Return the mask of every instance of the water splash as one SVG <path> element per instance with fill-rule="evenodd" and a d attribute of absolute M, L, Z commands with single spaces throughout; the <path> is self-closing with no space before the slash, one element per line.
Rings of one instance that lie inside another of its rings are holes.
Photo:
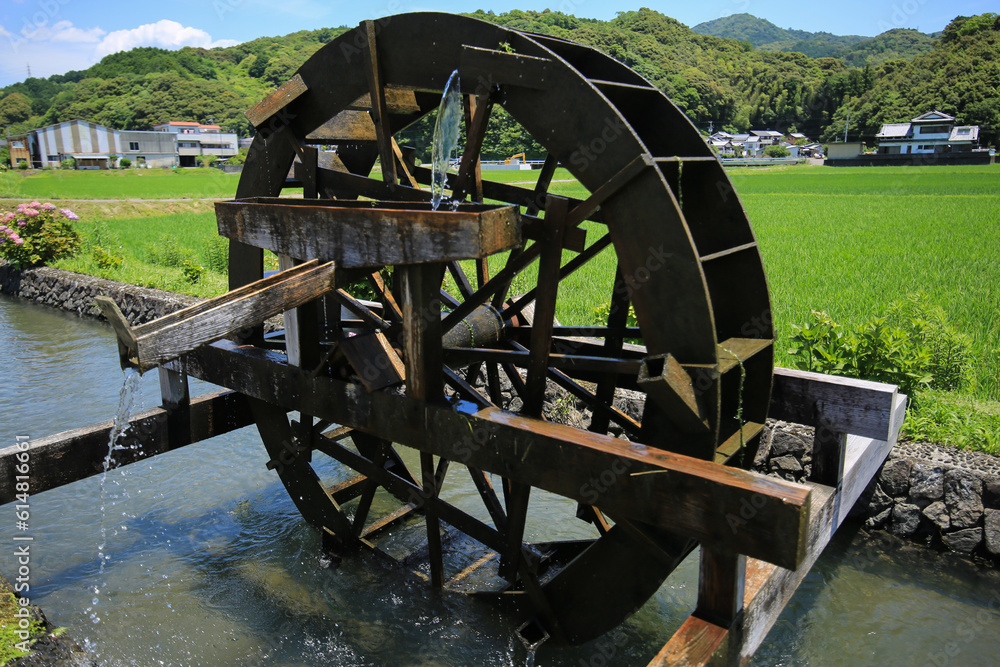
<path fill-rule="evenodd" d="M 100 486 L 101 526 L 101 541 L 98 547 L 99 568 L 97 582 L 93 588 L 92 605 L 86 610 L 94 624 L 101 622 L 96 608 L 99 603 L 108 556 L 105 551 L 107 543 L 106 512 L 106 487 L 108 472 L 112 468 L 114 451 L 124 448 L 117 443 L 130 427 L 129 421 L 136 405 L 141 400 L 141 374 L 137 369 L 127 368 L 124 372 L 123 384 L 119 394 L 119 403 L 113 420 L 113 424 L 109 435 L 108 450 L 104 460 Z"/>
<path fill-rule="evenodd" d="M 462 100 L 459 88 L 459 76 L 457 68 L 451 73 L 441 99 L 435 124 L 432 147 L 432 209 L 437 210 L 443 198 L 448 169 L 451 155 L 458 143 L 459 130 L 462 119 Z"/>

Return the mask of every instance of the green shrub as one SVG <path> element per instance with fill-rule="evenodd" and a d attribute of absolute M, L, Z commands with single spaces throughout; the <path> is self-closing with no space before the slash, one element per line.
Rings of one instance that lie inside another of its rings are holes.
<path fill-rule="evenodd" d="M 0 219 L 0 257 L 21 268 L 46 264 L 54 260 L 74 255 L 81 244 L 80 236 L 72 226 L 72 222 L 79 219 L 77 215 L 68 209 L 59 209 L 51 203 L 42 204 L 36 201 L 29 204 L 19 204 L 16 211 L 8 213 Z"/>
<path fill-rule="evenodd" d="M 128 157 L 124 157 L 119 160 L 119 167 L 123 169 L 128 169 L 131 165 L 131 161 Z"/>
<path fill-rule="evenodd" d="M 789 351 L 800 369 L 895 384 L 913 399 L 919 390 L 928 389 L 956 390 L 965 385 L 968 375 L 971 344 L 968 337 L 956 331 L 942 308 L 930 305 L 925 294 L 915 293 L 891 306 L 888 315 L 875 318 L 851 328 L 842 327 L 823 311 L 812 311 L 813 320 L 801 326 L 793 325 L 792 347 Z"/>
<path fill-rule="evenodd" d="M 114 254 L 103 247 L 99 245 L 94 245 L 91 250 L 91 256 L 100 268 L 107 270 L 111 270 L 119 268 L 124 261 L 124 256 Z"/>
<path fill-rule="evenodd" d="M 26 171 L 29 167 L 28 162 L 24 160 L 20 160 L 18 163 L 18 169 L 22 171 Z"/>
<path fill-rule="evenodd" d="M 205 272 L 204 268 L 188 260 L 184 260 L 182 266 L 182 270 L 185 280 L 190 283 L 193 284 L 197 283 L 203 276 Z"/>
<path fill-rule="evenodd" d="M 76 160 L 73 158 L 68 158 L 61 161 L 60 164 L 61 168 L 70 170 L 76 168 Z"/>

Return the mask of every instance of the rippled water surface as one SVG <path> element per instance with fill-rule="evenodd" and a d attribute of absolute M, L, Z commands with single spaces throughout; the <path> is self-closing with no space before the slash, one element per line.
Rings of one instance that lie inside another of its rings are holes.
<path fill-rule="evenodd" d="M 345 559 L 337 568 L 321 566 L 318 537 L 301 519 L 272 471 L 265 470 L 266 456 L 254 430 L 247 429 L 109 473 L 105 488 L 106 567 L 100 575 L 101 508 L 99 476 L 32 497 L 32 601 L 43 606 L 52 621 L 89 645 L 105 665 L 141 665 L 644 665 L 691 611 L 695 600 L 696 557 L 689 558 L 653 599 L 622 627 L 587 646 L 561 650 L 545 645 L 532 657 L 514 636 L 513 622 L 488 604 L 453 593 L 434 593 L 419 578 L 364 555 Z M 844 528 L 820 559 L 755 658 L 755 665 L 914 665 L 994 665 L 1000 640 L 1000 575 L 961 560 Z M 0 296 L 0 443 L 13 445 L 16 435 L 40 436 L 109 419 L 114 414 L 122 381 L 113 333 L 102 325 Z M 534 494 L 529 532 L 556 529 L 565 539 L 586 534 L 586 527 L 569 517 L 574 508 L 563 500 Z M 455 502 L 474 505 L 474 491 L 459 478 L 446 492 Z M 145 374 L 142 391 L 146 409 L 158 402 L 156 373 Z M 12 544 L 14 517 L 10 506 L 0 509 L 0 538 Z M 420 530 L 394 534 L 392 544 L 399 548 L 422 539 Z M 1 571 L 10 578 L 17 570 L 10 549 L 2 549 Z M 95 584 L 100 586 L 97 624 L 88 616 Z M 344 474 L 330 465 L 320 472 L 332 480 Z M 193 382 L 193 395 L 207 389 Z"/>

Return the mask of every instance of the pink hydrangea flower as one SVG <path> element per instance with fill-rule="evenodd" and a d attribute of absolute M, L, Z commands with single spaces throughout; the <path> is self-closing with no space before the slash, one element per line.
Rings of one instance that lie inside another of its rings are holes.
<path fill-rule="evenodd" d="M 50 202 L 45 203 L 40 206 L 41 210 L 49 211 L 54 210 L 57 208 L 55 205 Z"/>
<path fill-rule="evenodd" d="M 6 231 L 8 228 L 4 225 L 0 224 L 0 232 L 6 232 Z"/>
<path fill-rule="evenodd" d="M 23 211 L 29 206 L 26 204 L 22 203 L 17 205 L 17 213 L 23 213 Z"/>
<path fill-rule="evenodd" d="M 13 212 L 8 212 L 1 220 L 5 223 L 12 221 L 16 216 Z"/>
<path fill-rule="evenodd" d="M 30 218 L 31 218 L 35 217 L 39 215 L 39 211 L 33 208 L 28 208 L 22 213 L 25 215 Z"/>
<path fill-rule="evenodd" d="M 68 209 L 60 209 L 60 213 L 61 213 L 68 219 L 72 221 L 79 220 L 79 216 L 75 214 L 75 213 Z"/>
<path fill-rule="evenodd" d="M 17 227 L 22 227 L 26 226 L 26 221 L 18 221 L 17 225 L 19 226 Z"/>
<path fill-rule="evenodd" d="M 37 201 L 34 201 L 29 204 L 29 206 L 36 209 L 41 207 L 42 205 L 41 203 Z"/>
<path fill-rule="evenodd" d="M 12 239 L 15 244 L 15 245 L 22 246 L 24 242 L 20 237 L 19 237 Z"/>

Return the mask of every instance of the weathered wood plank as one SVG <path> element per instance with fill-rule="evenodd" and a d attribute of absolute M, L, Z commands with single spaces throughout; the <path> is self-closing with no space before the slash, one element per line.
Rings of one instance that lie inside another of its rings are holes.
<path fill-rule="evenodd" d="M 120 441 L 126 448 L 115 452 L 112 469 L 249 425 L 252 421 L 247 404 L 243 396 L 225 390 L 198 396 L 190 401 L 189 416 L 183 432 L 177 432 L 178 425 L 168 425 L 169 411 L 160 407 L 140 412 L 129 420 L 130 427 Z M 27 451 L 31 475 L 31 493 L 35 494 L 99 474 L 103 471 L 103 463 L 108 451 L 112 420 L 54 434 L 29 441 Z M 15 500 L 15 467 L 18 463 L 17 456 L 22 451 L 17 445 L 0 450 L 0 505 Z M 139 443 L 142 447 L 130 447 Z"/>
<path fill-rule="evenodd" d="M 384 438 L 590 504 L 596 504 L 609 513 L 668 528 L 706 543 L 731 548 L 751 556 L 794 567 L 804 558 L 806 521 L 810 502 L 807 487 L 601 435 L 488 408 L 468 413 L 381 392 L 369 394 L 362 386 L 319 376 L 286 365 L 282 356 L 221 341 L 188 354 L 183 361 L 187 374 L 224 386 L 231 386 L 274 404 L 379 435 Z M 627 471 L 600 494 L 584 483 L 597 470 L 620 470 L 624 466 Z M 749 505 L 757 510 L 737 531 L 718 530 Z M 504 446 L 480 447 L 472 436 L 478 433 Z M 427 439 L 428 431 L 438 435 Z"/>
<path fill-rule="evenodd" d="M 480 258 L 515 247 L 521 242 L 519 216 L 515 207 L 467 204 L 454 211 L 431 211 L 429 204 L 384 202 L 269 199 L 265 198 L 215 203 L 220 235 L 281 254 L 304 258 L 319 258 L 336 261 L 338 268 L 373 267 Z"/>
<path fill-rule="evenodd" d="M 136 348 L 130 350 L 130 360 L 143 372 L 200 346 L 262 322 L 272 316 L 317 298 L 334 288 L 334 263 L 316 266 L 317 260 L 307 263 L 279 273 L 252 284 L 171 314 L 166 317 L 131 329 Z M 109 321 L 120 316 L 120 312 L 108 298 L 98 296 L 97 303 Z M 119 340 L 128 347 L 132 342 L 119 334 Z M 128 323 L 119 323 L 116 332 Z"/>
<path fill-rule="evenodd" d="M 375 124 L 367 111 L 344 110 L 307 135 L 305 141 L 311 143 L 328 143 L 332 144 L 341 143 L 376 142 L 377 140 Z"/>
<path fill-rule="evenodd" d="M 817 404 L 822 405 L 821 412 L 828 421 L 828 427 L 837 431 L 884 440 L 888 438 L 892 424 L 892 397 L 896 392 L 895 385 L 831 376 L 805 371 L 780 368 L 775 368 L 773 389 L 769 417 L 800 424 L 815 426 Z"/>
<path fill-rule="evenodd" d="M 360 379 L 369 391 L 375 391 L 390 386 L 401 384 L 405 378 L 405 366 L 382 332 L 372 332 L 345 338 L 338 343 Z"/>
<path fill-rule="evenodd" d="M 308 87 L 300 75 L 297 73 L 267 97 L 246 111 L 244 115 L 255 128 L 259 127 L 279 111 L 304 94 L 308 91 Z"/>
<path fill-rule="evenodd" d="M 389 113 L 398 114 L 407 114 L 418 113 L 424 110 L 417 101 L 414 91 L 407 89 L 395 88 L 388 85 L 383 87 L 386 106 Z M 359 97 L 347 106 L 347 110 L 356 110 L 367 111 L 371 109 L 371 97 L 367 94 Z"/>

